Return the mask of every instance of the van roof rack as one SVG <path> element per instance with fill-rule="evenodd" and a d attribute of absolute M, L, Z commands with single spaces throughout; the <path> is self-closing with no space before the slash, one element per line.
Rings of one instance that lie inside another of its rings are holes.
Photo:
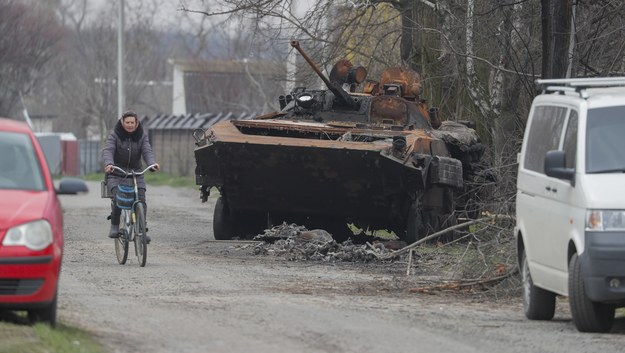
<path fill-rule="evenodd" d="M 535 81 L 536 83 L 544 93 L 549 92 L 558 92 L 562 93 L 567 92 L 578 92 L 581 98 L 588 99 L 588 95 L 586 91 L 587 88 L 608 87 L 612 87 L 625 86 L 625 77 L 595 77 L 593 78 L 580 78 L 558 79 L 539 79 Z"/>

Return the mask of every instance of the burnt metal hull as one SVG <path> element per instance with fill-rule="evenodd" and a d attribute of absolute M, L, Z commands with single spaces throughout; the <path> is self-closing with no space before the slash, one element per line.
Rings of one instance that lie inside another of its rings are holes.
<path fill-rule="evenodd" d="M 331 227 L 335 237 L 346 229 L 346 223 L 353 223 L 363 228 L 392 230 L 401 237 L 411 242 L 428 230 L 424 228 L 437 229 L 441 219 L 454 212 L 453 190 L 463 186 L 462 165 L 460 161 L 449 156 L 445 142 L 424 129 L 403 130 L 358 128 L 347 123 L 329 123 L 257 119 L 249 121 L 227 121 L 216 124 L 199 139 L 195 151 L 197 184 L 202 185 L 202 196 L 205 201 L 210 187 L 216 187 L 220 190 L 219 209 L 214 216 L 214 237 L 224 239 L 258 233 L 269 226 L 285 222 L 300 222 L 308 227 Z"/>
<path fill-rule="evenodd" d="M 450 190 L 462 186 L 462 167 L 460 161 L 448 157 L 444 142 L 423 130 L 403 130 L 399 131 L 362 129 L 333 124 L 271 120 L 221 122 L 213 126 L 198 143 L 195 149 L 197 183 L 205 191 L 216 186 L 221 193 L 219 218 L 221 234 L 258 232 L 261 226 L 293 221 L 315 226 L 338 225 L 352 222 L 362 227 L 393 230 L 402 235 L 410 219 L 417 217 L 409 212 L 417 206 L 419 214 L 453 213 L 453 202 Z M 401 140 L 399 146 L 394 145 L 394 140 Z"/>
<path fill-rule="evenodd" d="M 201 184 L 218 187 L 232 209 L 284 213 L 299 213 L 309 215 L 330 215 L 336 217 L 392 218 L 394 213 L 399 213 L 395 206 L 403 204 L 405 198 L 423 188 L 424 182 L 422 170 L 386 154 L 380 149 L 351 149 L 344 146 L 321 146 L 317 143 L 306 147 L 299 144 L 269 144 L 246 142 L 217 141 L 196 149 L 195 154 L 197 162 L 204 172 Z"/>

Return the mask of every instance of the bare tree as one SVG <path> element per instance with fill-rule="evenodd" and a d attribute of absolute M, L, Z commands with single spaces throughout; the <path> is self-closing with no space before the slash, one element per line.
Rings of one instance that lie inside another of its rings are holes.
<path fill-rule="evenodd" d="M 94 135 L 104 139 L 107 133 L 117 121 L 117 51 L 116 4 L 110 2 L 97 15 L 86 0 L 64 0 L 59 8 L 62 19 L 73 35 L 66 43 L 66 50 L 55 64 L 54 69 L 60 104 L 59 111 L 62 116 L 57 125 L 57 129 L 73 132 L 81 138 Z M 154 29 L 154 14 L 158 1 L 134 1 L 126 10 L 129 24 L 125 33 L 126 56 L 125 61 L 126 100 L 127 108 L 136 109 L 139 115 L 164 112 L 165 108 L 159 103 L 171 98 L 170 87 L 166 87 L 168 96 L 146 96 L 147 90 L 167 79 L 167 58 L 169 54 L 167 47 L 162 47 L 160 32 Z"/>
<path fill-rule="evenodd" d="M 579 2 L 576 7 L 574 24 L 575 46 L 572 56 L 573 66 L 573 77 L 592 76 L 602 76 L 625 75 L 625 43 L 622 39 L 625 35 L 625 3 L 614 0 L 601 0 L 589 2 Z"/>
<path fill-rule="evenodd" d="M 57 44 L 63 38 L 66 33 L 60 25 L 53 11 L 46 7 L 37 5 L 37 3 L 13 0 L 0 0 L 0 7 L 0 55 L 0 81 L 2 85 L 0 89 L 0 115 L 7 116 L 15 114 L 20 95 L 29 93 L 45 79 L 43 67 L 56 56 L 60 48 Z"/>

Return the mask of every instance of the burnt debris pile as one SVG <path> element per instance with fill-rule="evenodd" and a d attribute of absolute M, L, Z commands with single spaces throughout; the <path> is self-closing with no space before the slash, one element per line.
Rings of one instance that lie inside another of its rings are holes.
<path fill-rule="evenodd" d="M 284 223 L 278 226 L 265 230 L 263 234 L 255 236 L 254 240 L 262 241 L 255 246 L 253 251 L 254 255 L 268 255 L 281 256 L 293 261 L 304 261 L 308 260 L 330 262 L 365 262 L 380 261 L 380 257 L 391 252 L 392 240 L 387 245 L 380 241 L 366 242 L 362 244 L 356 244 L 351 238 L 339 244 L 334 240 L 331 234 L 322 229 L 309 230 L 300 225 Z"/>

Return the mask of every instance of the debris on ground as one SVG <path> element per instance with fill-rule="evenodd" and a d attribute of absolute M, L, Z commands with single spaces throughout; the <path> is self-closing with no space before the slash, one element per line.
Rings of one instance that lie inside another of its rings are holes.
<path fill-rule="evenodd" d="M 368 262 L 380 260 L 383 255 L 387 255 L 397 247 L 396 241 L 389 242 L 389 249 L 385 246 L 384 242 L 377 240 L 363 244 L 355 244 L 351 238 L 341 243 L 337 243 L 328 232 L 322 229 L 309 230 L 300 225 L 284 223 L 278 226 L 265 230 L 263 234 L 255 236 L 254 240 L 263 241 L 255 246 L 253 251 L 255 255 L 269 255 L 284 256 L 291 261 L 301 261 L 310 260 L 332 262 Z"/>
<path fill-rule="evenodd" d="M 509 217 L 489 216 L 465 224 L 464 231 L 460 225 L 454 226 L 409 245 L 400 240 L 358 235 L 342 243 L 337 243 L 328 232 L 322 229 L 309 230 L 303 226 L 285 223 L 267 230 L 253 238 L 255 243 L 242 246 L 238 249 L 252 249 L 251 254 L 282 257 L 289 261 L 304 261 L 370 263 L 384 264 L 393 266 L 394 271 L 403 268 L 407 277 L 417 273 L 430 279 L 426 282 L 410 290 L 414 292 L 466 291 L 483 293 L 487 291 L 496 296 L 511 292 L 516 295 L 519 284 L 515 275 L 518 270 L 514 258 L 514 238 L 508 234 L 509 226 L 498 227 L 493 220 L 509 221 Z M 452 230 L 461 232 L 459 238 L 454 242 L 427 241 Z"/>

